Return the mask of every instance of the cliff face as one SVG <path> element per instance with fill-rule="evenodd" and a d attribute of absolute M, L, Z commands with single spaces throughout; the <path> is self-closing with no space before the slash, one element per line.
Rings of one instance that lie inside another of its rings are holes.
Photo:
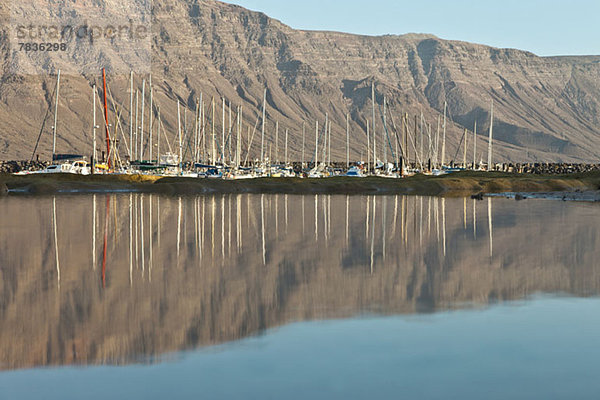
<path fill-rule="evenodd" d="M 152 71 L 156 94 L 169 135 L 174 136 L 176 124 L 176 100 L 180 99 L 192 112 L 201 93 L 205 99 L 224 96 L 235 105 L 244 105 L 244 135 L 254 125 L 260 110 L 264 87 L 268 89 L 268 141 L 273 142 L 275 121 L 291 131 L 292 157 L 299 158 L 302 120 L 314 131 L 315 118 L 323 122 L 327 112 L 333 122 L 332 152 L 335 159 L 345 157 L 345 115 L 351 113 L 352 158 L 357 159 L 366 152 L 365 118 L 371 119 L 370 86 L 375 83 L 377 103 L 382 106 L 384 94 L 388 98 L 390 130 L 400 129 L 400 113 L 409 113 L 410 129 L 414 129 L 414 116 L 423 113 L 434 134 L 446 100 L 449 108 L 448 149 L 446 159 L 453 159 L 465 128 L 472 130 L 476 120 L 479 134 L 477 159 L 485 158 L 490 104 L 493 99 L 495 106 L 496 159 L 516 161 L 597 161 L 600 142 L 598 114 L 600 107 L 600 57 L 539 57 L 527 52 L 445 40 L 425 35 L 369 37 L 330 32 L 310 32 L 294 30 L 263 14 L 211 0 L 155 0 L 152 13 Z M 29 158 L 54 88 L 53 77 L 21 76 L 12 74 L 5 61 L 0 94 L 0 158 Z M 63 83 L 59 114 L 59 151 L 91 152 L 91 111 L 90 83 L 98 77 L 89 75 L 67 77 Z M 108 74 L 113 94 L 129 116 L 128 75 Z M 125 55 L 107 51 L 97 58 L 97 68 L 128 64 L 139 65 L 142 61 L 131 53 Z M 51 141 L 47 134 L 42 142 L 42 154 L 47 154 Z M 381 137 L 383 126 L 378 109 L 375 129 Z M 4 59 L 11 55 L 5 38 L 2 47 Z M 128 131 L 128 118 L 123 118 L 124 131 Z M 315 144 L 309 134 L 308 147 Z M 472 159 L 472 145 L 467 156 Z M 215 119 L 221 121 L 219 110 Z"/>

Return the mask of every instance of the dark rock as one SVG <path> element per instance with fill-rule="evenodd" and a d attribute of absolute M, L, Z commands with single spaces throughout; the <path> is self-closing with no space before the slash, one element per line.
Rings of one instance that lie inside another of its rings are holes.
<path fill-rule="evenodd" d="M 22 171 L 32 171 L 44 169 L 48 164 L 44 162 L 34 161 L 0 161 L 0 173 L 14 173 Z"/>

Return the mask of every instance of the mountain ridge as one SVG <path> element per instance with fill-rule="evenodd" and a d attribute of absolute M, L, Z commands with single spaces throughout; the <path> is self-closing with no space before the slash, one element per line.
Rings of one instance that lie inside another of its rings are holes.
<path fill-rule="evenodd" d="M 283 130 L 290 129 L 291 158 L 300 158 L 302 122 L 306 122 L 307 132 L 319 121 L 321 127 L 327 113 L 332 123 L 332 158 L 345 160 L 345 114 L 351 115 L 351 159 L 366 159 L 366 124 L 372 117 L 370 106 L 370 83 L 374 84 L 379 109 L 385 95 L 396 129 L 400 129 L 401 114 L 408 113 L 410 130 L 415 131 L 414 117 L 422 114 L 435 135 L 437 119 L 442 117 L 444 100 L 448 103 L 449 116 L 447 160 L 456 153 L 465 128 L 472 132 L 475 120 L 478 126 L 477 160 L 486 158 L 490 102 L 495 102 L 494 161 L 596 162 L 600 146 L 600 56 L 563 56 L 541 57 L 523 50 L 502 49 L 459 41 L 449 41 L 426 34 L 367 36 L 338 32 L 296 30 L 262 13 L 247 10 L 240 6 L 209 0 L 156 0 L 154 4 L 152 19 L 152 71 L 156 98 L 161 107 L 165 126 L 172 139 L 176 125 L 176 102 L 179 98 L 192 115 L 201 92 L 205 99 L 225 97 L 235 105 L 244 105 L 244 136 L 254 126 L 262 104 L 262 91 L 267 87 L 267 142 L 274 146 L 274 123 L 280 122 L 279 148 L 283 148 Z M 32 149 L 30 143 L 37 137 L 54 83 L 51 76 L 22 76 L 6 73 L 10 54 L 5 41 L 2 45 L 3 75 L 0 90 L 0 158 L 30 158 Z M 88 75 L 65 79 L 65 96 L 59 103 L 60 151 L 91 152 L 91 115 L 90 83 L 99 77 Z M 109 82 L 117 102 L 127 111 L 129 104 L 128 75 L 109 75 Z M 97 62 L 99 67 L 136 63 L 135 58 L 112 53 L 108 49 Z M 41 147 L 42 157 L 47 157 L 50 140 L 46 132 Z M 375 129 L 383 146 L 382 121 L 378 114 Z M 314 139 L 308 133 L 306 154 L 314 153 Z M 31 101 L 20 100 L 15 94 L 25 92 Z M 474 159 L 473 150 L 468 148 L 468 160 Z M 414 162 L 414 152 L 409 145 L 408 154 Z M 220 133 L 220 116 L 216 114 L 217 129 Z M 128 117 L 121 121 L 127 131 Z M 253 157 L 257 148 L 255 137 Z"/>

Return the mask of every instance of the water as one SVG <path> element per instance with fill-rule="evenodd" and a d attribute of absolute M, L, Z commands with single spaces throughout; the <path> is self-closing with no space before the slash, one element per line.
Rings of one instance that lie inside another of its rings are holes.
<path fill-rule="evenodd" d="M 419 197 L 241 195 L 178 197 L 128 195 L 13 198 L 0 199 L 0 369 L 0 398 L 91 398 L 120 397 L 163 398 L 169 396 L 220 398 L 361 398 L 370 397 L 449 398 L 597 398 L 600 388 L 593 374 L 600 365 L 599 326 L 600 250 L 597 205 L 549 201 L 492 199 L 481 201 Z"/>

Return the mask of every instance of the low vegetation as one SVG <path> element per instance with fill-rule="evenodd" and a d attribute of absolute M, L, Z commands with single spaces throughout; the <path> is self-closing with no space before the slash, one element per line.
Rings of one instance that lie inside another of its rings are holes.
<path fill-rule="evenodd" d="M 140 175 L 106 175 L 84 176 L 63 174 L 18 176 L 10 175 L 0 175 L 0 186 L 6 185 L 10 194 L 39 195 L 65 193 L 86 193 L 139 192 L 180 195 L 210 193 L 277 193 L 300 194 L 395 194 L 453 196 L 463 196 L 482 193 L 525 192 L 565 192 L 598 190 L 600 186 L 600 172 L 564 175 L 526 175 L 499 173 L 473 172 L 466 171 L 437 177 L 421 175 L 400 179 L 374 177 L 358 178 L 340 177 L 317 179 L 283 178 L 267 178 L 243 180 L 202 179 Z"/>

